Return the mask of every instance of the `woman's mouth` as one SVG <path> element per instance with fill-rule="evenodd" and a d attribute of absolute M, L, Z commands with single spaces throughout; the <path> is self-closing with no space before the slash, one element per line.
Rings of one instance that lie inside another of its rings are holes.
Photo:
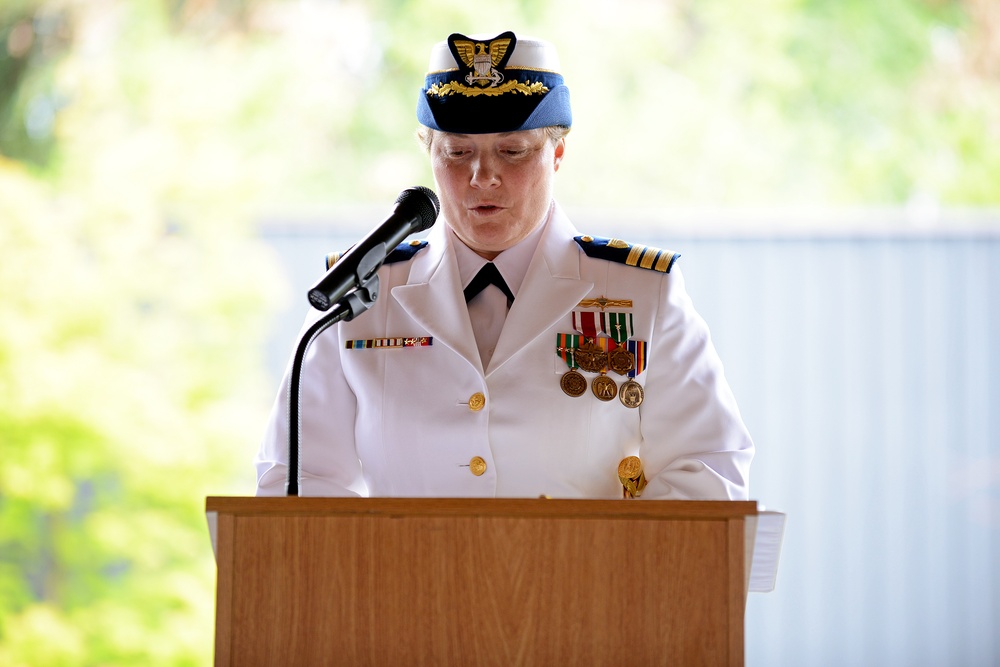
<path fill-rule="evenodd" d="M 480 204 L 469 209 L 474 213 L 482 215 L 489 215 L 504 210 L 503 207 L 493 204 Z"/>

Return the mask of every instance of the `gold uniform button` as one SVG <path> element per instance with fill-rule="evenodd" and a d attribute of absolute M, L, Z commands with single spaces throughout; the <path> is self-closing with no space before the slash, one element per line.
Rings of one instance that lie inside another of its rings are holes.
<path fill-rule="evenodd" d="M 581 237 L 581 240 L 585 243 L 589 243 L 593 242 L 593 237 L 589 235 L 585 235 Z"/>
<path fill-rule="evenodd" d="M 479 456 L 475 456 L 470 461 L 470 469 L 473 475 L 480 476 L 486 473 L 487 465 L 484 459 Z"/>
<path fill-rule="evenodd" d="M 482 410 L 485 405 L 486 400 L 484 394 L 480 392 L 476 392 L 470 397 L 468 405 L 470 410 L 476 412 Z"/>

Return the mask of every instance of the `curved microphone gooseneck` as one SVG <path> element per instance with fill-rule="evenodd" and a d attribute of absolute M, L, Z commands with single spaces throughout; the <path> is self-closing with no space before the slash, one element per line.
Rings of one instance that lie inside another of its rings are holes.
<path fill-rule="evenodd" d="M 286 492 L 288 496 L 299 496 L 300 458 L 300 389 L 302 369 L 306 352 L 313 341 L 325 330 L 341 320 L 350 321 L 368 309 L 377 300 L 379 283 L 377 272 L 390 252 L 410 234 L 429 229 L 434 223 L 440 210 L 439 200 L 433 191 L 423 186 L 416 186 L 403 191 L 396 200 L 395 210 L 386 221 L 374 229 L 340 258 L 308 292 L 308 300 L 317 310 L 330 311 L 309 327 L 300 339 L 295 352 L 289 378 L 288 429 L 288 458 Z"/>

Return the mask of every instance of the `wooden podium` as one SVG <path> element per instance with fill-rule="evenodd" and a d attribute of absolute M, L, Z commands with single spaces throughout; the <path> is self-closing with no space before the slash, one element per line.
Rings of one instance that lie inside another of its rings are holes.
<path fill-rule="evenodd" d="M 744 656 L 744 615 L 757 506 L 755 502 L 699 501 L 613 501 L 529 499 L 425 499 L 241 498 L 209 497 L 205 505 L 214 528 L 218 571 L 215 665 L 538 665 L 743 665 Z"/>

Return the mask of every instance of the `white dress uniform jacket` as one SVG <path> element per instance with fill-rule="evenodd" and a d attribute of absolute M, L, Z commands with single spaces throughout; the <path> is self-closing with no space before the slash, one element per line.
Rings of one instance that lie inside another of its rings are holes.
<path fill-rule="evenodd" d="M 554 205 L 487 369 L 483 367 L 472 329 L 450 235 L 440 220 L 428 237 L 429 244 L 409 260 L 385 265 L 380 269 L 381 295 L 372 308 L 352 321 L 336 324 L 314 340 L 305 359 L 300 390 L 300 496 L 328 496 L 622 498 L 622 486 L 617 474 L 620 459 L 634 454 L 642 459 L 648 484 L 642 499 L 746 499 L 749 467 L 754 450 L 703 319 L 695 312 L 677 267 L 664 273 L 587 256 L 573 239 L 578 233 L 558 207 Z M 583 299 L 631 299 L 635 339 L 647 342 L 647 366 L 636 379 L 643 387 L 645 399 L 637 409 L 616 400 L 604 402 L 589 391 L 575 398 L 561 391 L 560 377 L 570 369 L 557 352 L 557 333 L 573 333 L 572 313 Z M 284 495 L 288 460 L 287 374 L 257 455 L 258 495 Z M 424 347 L 347 349 L 346 341 L 393 337 L 432 337 L 432 344 Z M 305 327 L 323 315 L 312 310 Z"/>

